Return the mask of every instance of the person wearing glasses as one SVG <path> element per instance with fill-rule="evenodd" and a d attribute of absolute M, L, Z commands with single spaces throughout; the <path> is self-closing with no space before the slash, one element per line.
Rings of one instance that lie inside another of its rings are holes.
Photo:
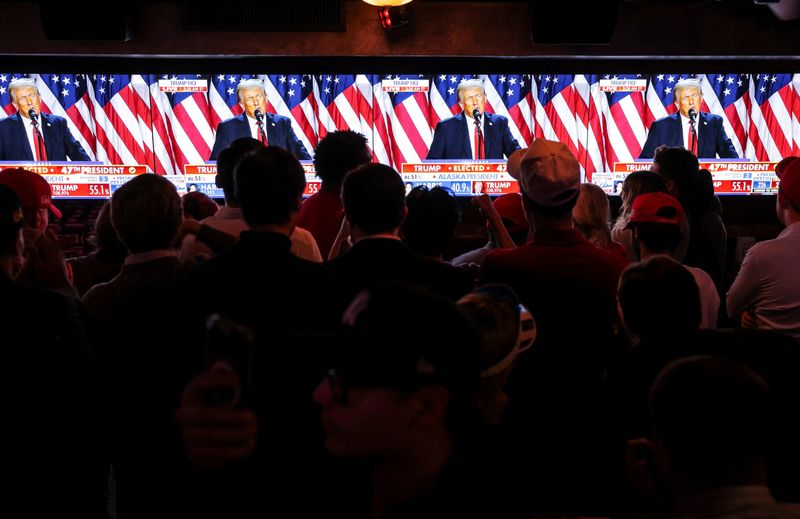
<path fill-rule="evenodd" d="M 486 97 L 482 82 L 478 78 L 461 81 L 457 88 L 457 96 L 463 112 L 438 123 L 435 130 L 432 144 L 427 155 L 427 160 L 456 159 L 478 160 L 487 159 L 503 159 L 521 147 L 511 134 L 507 118 L 499 115 L 484 112 Z"/>
<path fill-rule="evenodd" d="M 683 147 L 693 152 L 695 156 L 701 159 L 728 158 L 740 158 L 724 129 L 722 117 L 706 112 L 701 112 L 703 97 L 700 79 L 685 79 L 677 82 L 674 88 L 674 102 L 677 112 L 653 122 L 649 130 L 646 141 L 639 156 L 640 159 L 652 159 L 658 146 L 662 145 Z"/>
<path fill-rule="evenodd" d="M 305 147 L 295 134 L 289 118 L 276 114 L 266 112 L 266 104 L 267 98 L 263 82 L 257 79 L 248 79 L 240 82 L 237 87 L 237 99 L 244 112 L 238 115 L 220 123 L 217 128 L 215 142 L 209 160 L 217 160 L 219 153 L 237 139 L 245 137 L 251 137 L 260 141 L 266 146 L 276 146 L 284 148 L 291 152 L 299 160 L 310 160 L 311 158 Z"/>

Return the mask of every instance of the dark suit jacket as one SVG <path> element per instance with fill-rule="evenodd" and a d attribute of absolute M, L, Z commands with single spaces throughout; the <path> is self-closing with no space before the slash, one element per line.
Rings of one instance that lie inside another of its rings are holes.
<path fill-rule="evenodd" d="M 467 139 L 467 124 L 472 122 L 462 111 L 462 113 L 439 122 L 436 127 L 432 144 L 426 158 L 430 160 L 435 159 L 472 159 L 472 153 L 470 143 Z M 502 159 L 505 154 L 506 158 L 521 147 L 513 137 L 506 118 L 497 114 L 484 113 L 484 135 L 485 159 Z"/>
<path fill-rule="evenodd" d="M 65 119 L 56 115 L 41 113 L 40 118 L 41 130 L 45 145 L 48 161 L 66 161 L 68 156 L 72 161 L 90 161 L 89 156 L 70 132 Z M 34 157 L 25 130 L 21 115 L 17 113 L 0 121 L 0 160 L 34 161 Z"/>
<path fill-rule="evenodd" d="M 292 128 L 290 120 L 286 117 L 277 114 L 265 113 L 264 118 L 265 129 L 269 145 L 282 147 L 288 150 L 300 160 L 307 160 L 311 158 L 304 146 L 297 138 Z M 216 160 L 220 152 L 237 139 L 252 136 L 245 113 L 222 122 L 218 125 L 215 142 L 209 160 Z"/>
<path fill-rule="evenodd" d="M 474 283 L 471 275 L 453 266 L 423 257 L 413 252 L 402 241 L 385 238 L 372 238 L 359 241 L 344 255 L 327 264 L 344 278 L 348 298 L 351 299 L 360 291 L 385 281 L 399 281 L 413 283 L 424 286 L 453 300 L 458 299 L 472 289 Z"/>
<path fill-rule="evenodd" d="M 723 121 L 721 117 L 710 113 L 700 112 L 697 125 L 698 137 L 698 158 L 716 158 L 718 154 L 720 158 L 739 158 L 735 148 L 726 134 L 723 125 Z M 663 145 L 675 147 L 684 147 L 680 114 L 676 113 L 658 120 L 651 125 L 645 144 L 638 158 L 650 159 L 654 157 L 656 147 Z"/>

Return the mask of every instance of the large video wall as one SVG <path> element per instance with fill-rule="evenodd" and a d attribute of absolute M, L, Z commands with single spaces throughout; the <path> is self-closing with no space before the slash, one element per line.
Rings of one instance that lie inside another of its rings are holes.
<path fill-rule="evenodd" d="M 243 113 L 235 90 L 240 80 L 257 78 L 263 80 L 267 96 L 266 111 L 289 117 L 294 133 L 311 155 L 317 141 L 336 129 L 351 129 L 366 135 L 376 160 L 407 172 L 411 165 L 425 162 L 437 123 L 461 111 L 455 91 L 462 79 L 480 79 L 486 92 L 485 112 L 506 116 L 513 137 L 525 148 L 535 138 L 556 139 L 568 145 L 580 162 L 586 181 L 594 181 L 613 191 L 614 174 L 634 169 L 652 122 L 676 111 L 672 91 L 677 80 L 693 77 L 702 84 L 702 112 L 719 115 L 739 158 L 752 163 L 773 163 L 798 152 L 800 145 L 800 74 L 743 73 L 682 74 L 678 72 L 651 74 L 457 74 L 449 73 L 421 75 L 319 74 L 314 75 L 241 73 L 157 75 L 151 74 L 42 74 L 24 71 L 0 73 L 0 118 L 17 113 L 8 92 L 8 83 L 15 78 L 28 77 L 35 80 L 41 99 L 41 111 L 65 117 L 70 130 L 93 162 L 109 165 L 139 166 L 141 170 L 177 177 L 203 173 L 198 167 L 209 162 L 218 123 Z M 488 176 L 463 179 L 497 181 L 505 178 Z M 187 185 L 206 178 L 185 179 Z M 460 188 L 471 190 L 467 183 Z M 760 170 L 753 164 L 750 171 Z"/>

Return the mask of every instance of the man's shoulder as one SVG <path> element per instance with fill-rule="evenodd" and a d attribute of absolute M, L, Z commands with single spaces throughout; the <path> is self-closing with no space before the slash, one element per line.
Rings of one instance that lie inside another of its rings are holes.
<path fill-rule="evenodd" d="M 668 115 L 657 120 L 652 123 L 651 127 L 659 126 L 667 124 L 674 123 L 679 120 L 680 114 L 678 112 Z"/>
<path fill-rule="evenodd" d="M 46 113 L 41 113 L 40 115 L 44 122 L 48 122 L 52 124 L 66 124 L 66 119 L 60 116 L 54 114 Z"/>
<path fill-rule="evenodd" d="M 17 114 L 13 114 L 0 120 L 0 128 L 4 128 L 11 127 L 17 125 L 20 121 L 20 116 Z"/>
<path fill-rule="evenodd" d="M 221 128 L 233 126 L 240 124 L 246 123 L 245 119 L 246 115 L 241 113 L 240 115 L 234 116 L 219 123 L 218 128 Z"/>
<path fill-rule="evenodd" d="M 485 114 L 484 112 L 484 117 L 489 121 L 495 123 L 503 123 L 507 122 L 508 119 L 504 116 L 499 114 L 486 112 Z"/>
<path fill-rule="evenodd" d="M 701 112 L 700 115 L 701 120 L 714 125 L 722 124 L 723 120 L 721 116 L 711 113 L 705 112 Z"/>
<path fill-rule="evenodd" d="M 455 126 L 464 122 L 465 117 L 463 112 L 442 120 L 437 124 L 437 127 L 450 127 Z"/>
<path fill-rule="evenodd" d="M 284 116 L 274 113 L 266 113 L 265 115 L 267 120 L 275 124 L 281 124 L 292 123 L 288 117 Z"/>

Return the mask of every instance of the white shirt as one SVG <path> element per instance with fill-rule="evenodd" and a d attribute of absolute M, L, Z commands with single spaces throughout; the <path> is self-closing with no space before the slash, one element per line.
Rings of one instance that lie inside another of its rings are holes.
<path fill-rule="evenodd" d="M 222 206 L 214 216 L 203 219 L 201 223 L 234 236 L 238 236 L 249 228 L 243 218 L 241 208 L 235 207 Z M 322 262 L 322 258 L 317 244 L 310 232 L 296 226 L 291 236 L 291 251 L 296 257 L 316 262 Z M 185 237 L 180 252 L 180 257 L 185 260 L 201 256 L 210 257 L 214 255 L 213 251 L 206 245 L 196 240 L 195 236 L 190 234 Z"/>
<path fill-rule="evenodd" d="M 25 128 L 25 133 L 29 143 L 30 149 L 31 147 L 32 156 L 35 160 L 37 156 L 36 149 L 36 144 L 33 135 L 34 134 L 33 127 L 33 123 L 31 119 L 24 117 L 20 114 L 22 120 Z M 42 144 L 44 147 L 44 139 L 42 134 Z M 41 125 L 40 127 L 40 133 L 42 133 Z"/>
<path fill-rule="evenodd" d="M 775 501 L 769 489 L 762 485 L 742 485 L 712 489 L 678 500 L 671 514 L 671 519 L 750 519 L 754 518 L 771 519 L 800 519 L 800 513 L 794 503 L 779 503 Z"/>
<path fill-rule="evenodd" d="M 257 121 L 256 119 L 245 114 L 250 127 L 251 135 L 253 138 L 260 141 L 260 139 Z M 265 115 L 262 119 L 265 136 L 267 136 L 267 121 Z"/>
<path fill-rule="evenodd" d="M 690 123 L 690 119 L 682 114 L 680 114 L 681 121 L 682 127 L 682 136 L 685 148 L 691 151 L 689 141 Z M 700 119 L 699 112 L 695 120 L 695 129 L 699 136 L 699 129 Z M 699 151 L 699 139 L 698 137 L 697 145 Z"/>
<path fill-rule="evenodd" d="M 720 303 L 720 298 L 715 285 L 709 274 L 699 268 L 684 265 L 685 268 L 692 274 L 699 289 L 701 308 L 701 318 L 700 329 L 712 329 L 716 328 L 718 314 Z"/>
<path fill-rule="evenodd" d="M 798 252 L 800 252 L 800 222 L 795 222 L 784 229 L 776 239 L 760 242 L 751 247 L 745 256 L 738 274 L 727 294 L 727 307 L 729 316 L 736 317 L 748 310 L 753 310 L 757 327 L 785 333 L 800 340 L 800 268 L 797 268 Z"/>
<path fill-rule="evenodd" d="M 473 118 L 467 116 L 466 112 L 464 112 L 464 116 L 467 122 L 467 137 L 469 144 L 470 142 L 471 155 L 474 159 L 476 157 L 475 138 L 476 126 Z M 485 134 L 486 118 L 484 113 L 481 118 L 481 129 L 483 133 L 484 137 L 484 156 L 486 155 L 485 140 Z"/>

